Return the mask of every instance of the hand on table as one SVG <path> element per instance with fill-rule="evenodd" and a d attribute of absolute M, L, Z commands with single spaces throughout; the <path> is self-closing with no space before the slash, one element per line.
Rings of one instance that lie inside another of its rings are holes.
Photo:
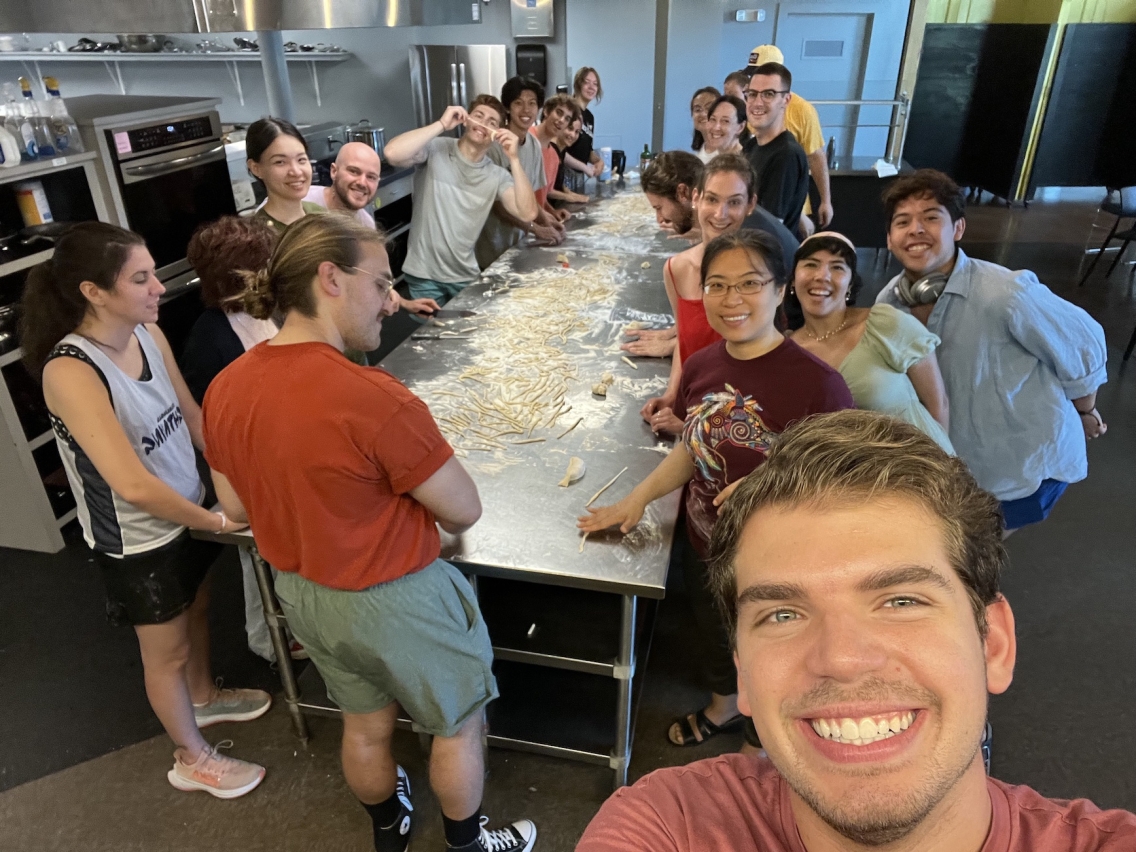
<path fill-rule="evenodd" d="M 626 534 L 637 525 L 644 513 L 645 508 L 629 495 L 617 503 L 607 506 L 586 508 L 588 514 L 578 518 L 577 526 L 581 530 L 588 533 L 597 532 L 617 525 L 622 533 Z"/>
<path fill-rule="evenodd" d="M 558 245 L 562 243 L 565 238 L 564 231 L 555 227 L 533 224 L 531 227 L 534 238 L 541 243 L 548 245 Z"/>
<path fill-rule="evenodd" d="M 676 347 L 677 343 L 675 336 L 664 336 L 661 331 L 653 331 L 640 332 L 630 331 L 627 336 L 637 338 L 621 344 L 620 349 L 638 357 L 667 357 L 672 355 Z"/>
<path fill-rule="evenodd" d="M 569 211 L 562 209 L 553 209 L 550 215 L 557 220 L 557 221 L 562 227 L 572 215 Z"/>
<path fill-rule="evenodd" d="M 401 301 L 401 307 L 411 313 L 421 317 L 429 317 L 442 308 L 433 298 L 420 298 L 422 299 L 404 300 Z"/>
<path fill-rule="evenodd" d="M 672 408 L 666 407 L 658 410 L 649 418 L 645 418 L 653 431 L 656 433 L 663 433 L 676 436 L 682 433 L 684 426 L 684 421 L 675 415 Z"/>

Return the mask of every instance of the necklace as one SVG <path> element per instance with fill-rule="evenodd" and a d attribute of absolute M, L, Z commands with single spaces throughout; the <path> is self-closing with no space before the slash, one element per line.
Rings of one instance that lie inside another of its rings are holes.
<path fill-rule="evenodd" d="M 836 328 L 824 334 L 819 336 L 815 334 L 810 330 L 806 326 L 805 330 L 807 334 L 817 342 L 823 342 L 831 338 L 846 328 L 849 322 L 849 318 L 845 318 L 845 320 Z"/>
<path fill-rule="evenodd" d="M 103 342 L 87 334 L 80 334 L 83 338 L 88 340 L 103 348 L 119 354 L 125 351 L 125 349 L 119 349 Z"/>

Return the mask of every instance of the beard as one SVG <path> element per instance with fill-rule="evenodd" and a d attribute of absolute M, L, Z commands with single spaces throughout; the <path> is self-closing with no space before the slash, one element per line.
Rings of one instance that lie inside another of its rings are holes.
<path fill-rule="evenodd" d="M 922 766 L 923 776 L 900 796 L 887 788 L 871 796 L 873 779 L 887 771 L 866 766 L 858 773 L 867 796 L 845 797 L 833 796 L 820 789 L 804 768 L 795 764 L 777 767 L 778 771 L 797 795 L 830 827 L 848 840 L 866 847 L 880 847 L 904 838 L 921 825 L 956 785 L 973 763 L 978 754 L 979 742 L 975 736 L 972 748 L 959 748 L 949 755 L 932 755 Z M 921 689 L 901 688 L 878 679 L 864 684 L 852 693 L 845 693 L 827 683 L 811 691 L 798 702 L 804 708 L 849 701 L 884 701 L 899 697 L 913 699 L 913 704 L 939 710 L 941 702 L 931 693 Z"/>
<path fill-rule="evenodd" d="M 333 189 L 336 195 L 345 208 L 354 211 L 366 206 L 366 203 L 358 207 L 351 198 L 349 190 L 347 186 L 342 187 L 338 184 L 333 184 Z"/>

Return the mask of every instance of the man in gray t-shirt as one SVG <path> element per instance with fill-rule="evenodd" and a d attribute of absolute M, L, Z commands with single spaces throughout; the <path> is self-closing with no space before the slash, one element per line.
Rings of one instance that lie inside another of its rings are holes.
<path fill-rule="evenodd" d="M 462 107 L 450 106 L 436 123 L 397 136 L 386 145 L 384 153 L 391 164 L 418 167 L 414 180 L 414 206 L 407 257 L 402 267 L 412 298 L 432 298 L 442 305 L 480 275 L 473 247 L 495 202 L 500 202 L 504 210 L 521 222 L 530 222 L 537 216 L 538 207 L 530 181 L 519 158 L 516 135 L 500 128 L 506 114 L 499 100 L 490 95 L 478 95 L 468 113 Z M 485 155 L 495 139 L 501 145 L 509 164 L 509 172 L 494 163 Z M 439 137 L 463 123 L 467 132 L 459 139 Z"/>

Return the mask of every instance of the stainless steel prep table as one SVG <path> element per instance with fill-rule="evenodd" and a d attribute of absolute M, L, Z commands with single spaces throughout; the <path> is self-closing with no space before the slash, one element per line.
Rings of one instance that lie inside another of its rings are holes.
<path fill-rule="evenodd" d="M 627 469 L 596 504 L 617 501 L 657 466 L 670 446 L 656 438 L 637 413 L 647 397 L 662 393 L 669 372 L 666 360 L 637 358 L 635 369 L 622 360 L 623 327 L 630 319 L 661 322 L 669 310 L 662 282 L 662 257 L 683 248 L 658 236 L 652 211 L 638 192 L 595 204 L 585 218 L 574 219 L 565 246 L 509 251 L 487 270 L 482 279 L 446 305 L 447 310 L 475 312 L 444 327 L 425 325 L 382 362 L 435 412 L 453 409 L 476 383 L 458 378 L 490 359 L 512 323 L 558 323 L 555 318 L 517 312 L 522 299 L 540 298 L 541 288 L 591 282 L 604 298 L 578 305 L 579 331 L 554 347 L 575 374 L 564 397 L 572 409 L 539 434 L 544 443 L 506 444 L 507 449 L 465 451 L 461 440 L 453 441 L 478 487 L 483 505 L 482 519 L 462 537 L 443 536 L 443 554 L 477 584 L 494 647 L 501 699 L 491 706 L 489 744 L 607 765 L 614 770 L 616 787 L 626 783 L 632 741 L 637 672 L 645 663 L 656 602 L 664 596 L 679 493 L 651 503 L 637 529 L 624 537 L 613 531 L 588 537 L 583 546 L 575 524 L 588 499 L 623 468 Z M 299 678 L 305 695 L 298 706 L 314 712 L 331 709 L 313 666 Z M 603 725 L 590 725 L 573 716 L 603 702 L 604 697 L 615 698 Z M 568 488 L 557 485 L 573 455 L 586 460 L 586 476 Z M 590 388 L 607 371 L 615 378 L 606 398 L 594 397 Z M 611 231 L 639 219 L 621 238 Z M 615 735 L 605 744 L 603 728 Z"/>

